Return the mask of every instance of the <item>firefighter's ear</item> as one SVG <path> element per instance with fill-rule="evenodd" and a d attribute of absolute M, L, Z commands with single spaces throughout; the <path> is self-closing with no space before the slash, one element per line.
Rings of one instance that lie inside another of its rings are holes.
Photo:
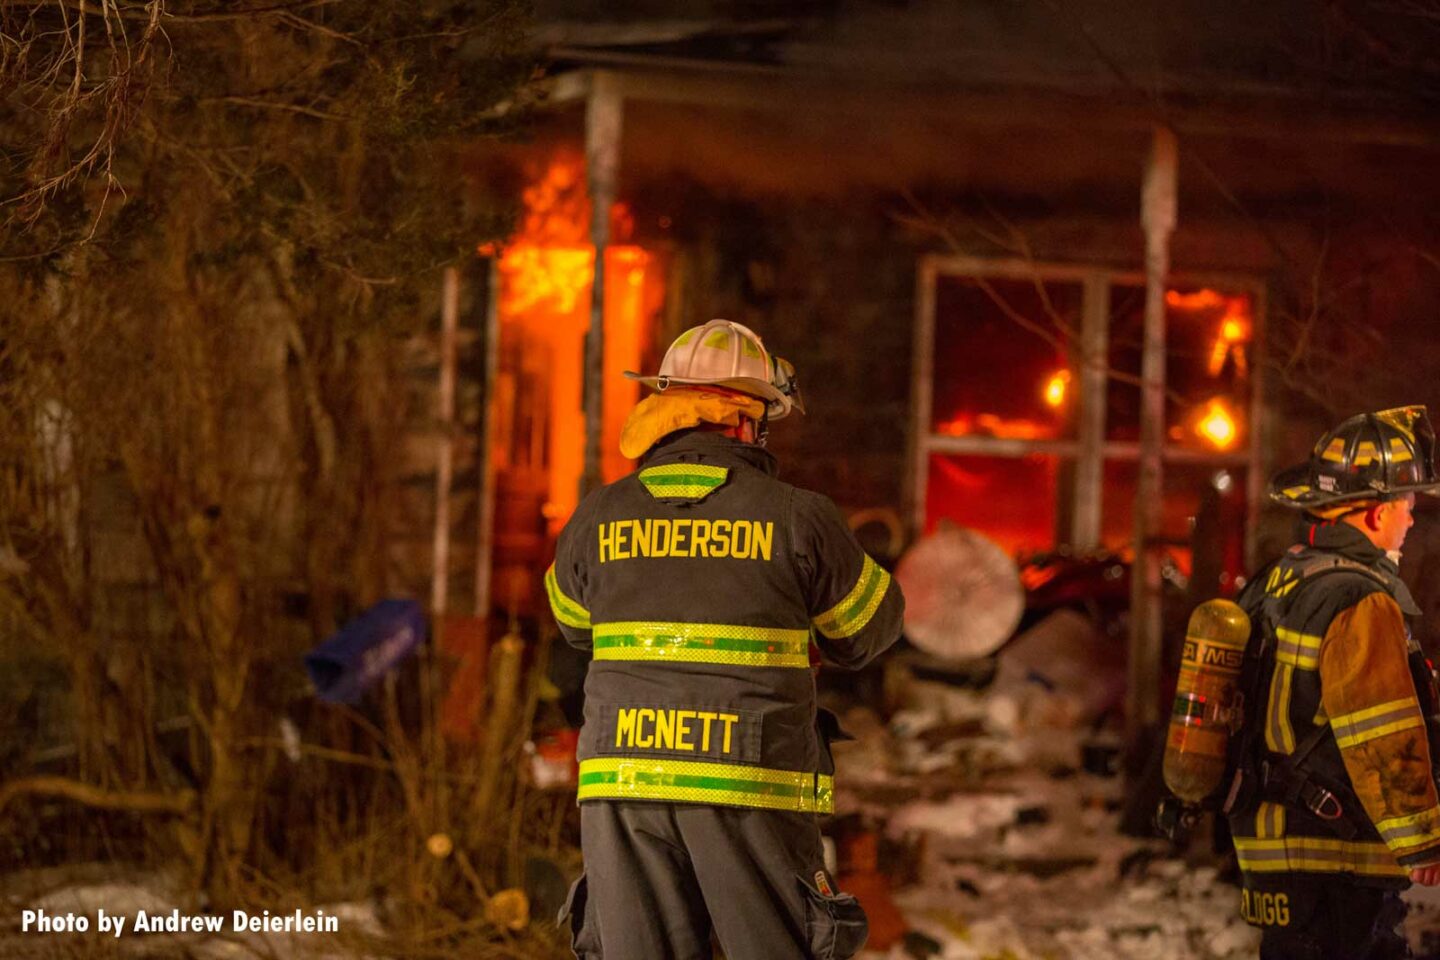
<path fill-rule="evenodd" d="M 1372 506 L 1366 510 L 1364 520 L 1366 528 L 1377 533 L 1381 528 L 1381 512 L 1387 508 L 1388 504 L 1384 503 L 1380 503 Z"/>

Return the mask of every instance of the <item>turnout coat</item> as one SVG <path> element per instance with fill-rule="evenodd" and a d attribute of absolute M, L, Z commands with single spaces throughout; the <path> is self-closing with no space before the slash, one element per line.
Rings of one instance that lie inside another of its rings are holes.
<path fill-rule="evenodd" d="M 1247 588 L 1240 601 L 1268 636 L 1261 669 L 1264 702 L 1254 720 L 1264 727 L 1258 751 L 1273 771 L 1288 763 L 1298 767 L 1309 798 L 1268 795 L 1231 812 L 1230 824 L 1247 889 L 1281 889 L 1295 876 L 1343 876 L 1366 886 L 1404 887 L 1411 867 L 1440 859 L 1440 804 L 1433 771 L 1434 677 L 1407 626 L 1405 615 L 1419 613 L 1391 560 L 1356 529 L 1342 523 L 1302 523 L 1300 542 Z M 1325 802 L 1317 787 L 1333 793 L 1334 803 Z"/>
<path fill-rule="evenodd" d="M 638 471 L 587 496 L 563 530 L 545 583 L 553 611 L 567 642 L 593 655 L 585 686 L 585 720 L 579 744 L 579 800 L 647 800 L 821 813 L 833 811 L 832 768 L 818 724 L 812 653 L 841 667 L 860 668 L 899 638 L 904 602 L 898 585 L 859 545 L 831 500 L 777 480 L 775 458 L 765 450 L 716 433 L 693 431 L 675 435 L 652 448 Z"/>

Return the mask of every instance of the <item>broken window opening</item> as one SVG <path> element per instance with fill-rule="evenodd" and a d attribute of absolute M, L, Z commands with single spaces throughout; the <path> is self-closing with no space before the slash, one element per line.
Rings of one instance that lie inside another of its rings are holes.
<path fill-rule="evenodd" d="M 932 257 L 922 260 L 917 334 L 912 521 L 917 532 L 929 532 L 943 519 L 963 524 L 989 535 L 1012 553 L 1044 552 L 1063 547 L 1133 553 L 1133 500 L 1139 433 L 1139 374 L 1144 292 L 1142 276 L 1097 266 Z M 1263 294 L 1259 283 L 1244 277 L 1176 277 L 1167 294 L 1165 536 L 1171 557 L 1183 573 L 1192 571 L 1195 529 L 1217 516 L 1223 525 L 1224 581 L 1232 584 L 1241 571 L 1248 518 L 1260 491 L 1256 422 L 1261 383 L 1253 352 L 1262 318 Z M 1216 495 L 1243 508 L 1211 509 Z"/>

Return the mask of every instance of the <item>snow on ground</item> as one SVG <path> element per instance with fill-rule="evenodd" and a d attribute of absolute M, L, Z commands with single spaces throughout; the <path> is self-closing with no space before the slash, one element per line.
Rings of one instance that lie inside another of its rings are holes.
<path fill-rule="evenodd" d="M 1020 700 L 924 682 L 913 686 L 906 699 L 912 708 L 898 712 L 887 727 L 866 709 L 852 710 L 843 721 L 857 741 L 836 745 L 838 801 L 841 814 L 858 814 L 897 848 L 916 851 L 915 881 L 892 891 L 910 930 L 902 942 L 863 955 L 871 960 L 1233 960 L 1258 956 L 1258 933 L 1238 917 L 1239 887 L 1221 877 L 1229 864 L 1211 853 L 1205 830 L 1181 857 L 1164 841 L 1124 836 L 1118 831 L 1121 779 L 1085 773 L 1081 761 L 1081 742 L 1093 738 L 1068 720 L 1074 706 L 1032 691 Z M 1440 958 L 1440 890 L 1414 890 L 1406 896 L 1413 906 L 1407 928 L 1420 958 Z"/>
<path fill-rule="evenodd" d="M 943 960 L 1139 960 L 1234 960 L 1255 955 L 1257 937 L 1237 914 L 1237 888 L 1217 881 L 1217 866 L 1165 858 L 1166 844 L 1120 836 L 1113 807 L 1118 781 L 1081 774 L 1058 780 L 1041 774 L 987 779 L 986 792 L 956 792 L 945 798 L 914 800 L 897 808 L 884 827 L 890 839 L 908 841 L 921 849 L 918 883 L 895 892 L 895 899 L 910 926 L 912 935 L 889 951 L 888 960 L 931 956 Z"/>
<path fill-rule="evenodd" d="M 1257 957 L 1258 934 L 1238 916 L 1238 887 L 1222 878 L 1228 864 L 1211 853 L 1203 830 L 1181 857 L 1165 841 L 1125 836 L 1118 831 L 1121 779 L 1085 770 L 1081 745 L 1112 747 L 1075 720 L 1085 712 L 1056 694 L 1026 690 L 985 694 L 939 683 L 911 683 L 904 708 L 885 725 L 867 708 L 850 710 L 843 725 L 857 740 L 836 745 L 838 809 L 883 837 L 892 859 L 880 868 L 912 878 L 891 892 L 909 930 L 900 942 L 862 955 L 868 960 L 1234 960 Z M 239 960 L 243 958 L 359 960 L 383 930 L 371 905 L 334 905 L 323 909 L 342 918 L 343 937 L 276 934 L 129 937 L 93 953 L 53 953 L 35 938 L 19 936 L 15 920 L 25 906 L 60 913 L 168 913 L 173 907 L 163 877 L 93 877 L 0 884 L 0 957 L 185 957 L 191 960 Z M 1415 888 L 1407 896 L 1412 908 L 1407 928 L 1420 960 L 1440 960 L 1440 889 Z"/>

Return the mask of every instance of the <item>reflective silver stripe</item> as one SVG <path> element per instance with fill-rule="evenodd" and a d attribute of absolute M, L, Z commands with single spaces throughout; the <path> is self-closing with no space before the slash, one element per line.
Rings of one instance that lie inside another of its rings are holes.
<path fill-rule="evenodd" d="M 1285 832 L 1285 809 L 1283 805 L 1269 802 L 1261 802 L 1256 814 L 1256 828 L 1257 838 L 1264 839 L 1272 839 L 1284 837 Z"/>
<path fill-rule="evenodd" d="M 1277 629 L 1277 641 L 1276 655 L 1277 661 L 1304 670 L 1318 670 L 1320 649 L 1322 637 L 1304 634 L 1294 630 L 1282 627 Z"/>
<path fill-rule="evenodd" d="M 1272 680 L 1268 705 L 1266 732 L 1266 742 L 1270 750 L 1287 755 L 1293 753 L 1295 748 L 1295 739 L 1289 715 L 1294 667 L 1277 663 Z"/>
<path fill-rule="evenodd" d="M 1352 873 L 1373 876 L 1408 877 L 1408 871 L 1397 862 L 1393 853 L 1382 842 L 1344 841 L 1325 838 L 1291 837 L 1276 839 L 1259 839 L 1234 837 L 1241 870 L 1254 873 L 1286 872 Z"/>
<path fill-rule="evenodd" d="M 1392 849 L 1401 850 L 1440 841 L 1440 807 L 1433 807 L 1422 812 L 1404 817 L 1389 818 L 1376 824 L 1377 829 L 1381 836 Z"/>

